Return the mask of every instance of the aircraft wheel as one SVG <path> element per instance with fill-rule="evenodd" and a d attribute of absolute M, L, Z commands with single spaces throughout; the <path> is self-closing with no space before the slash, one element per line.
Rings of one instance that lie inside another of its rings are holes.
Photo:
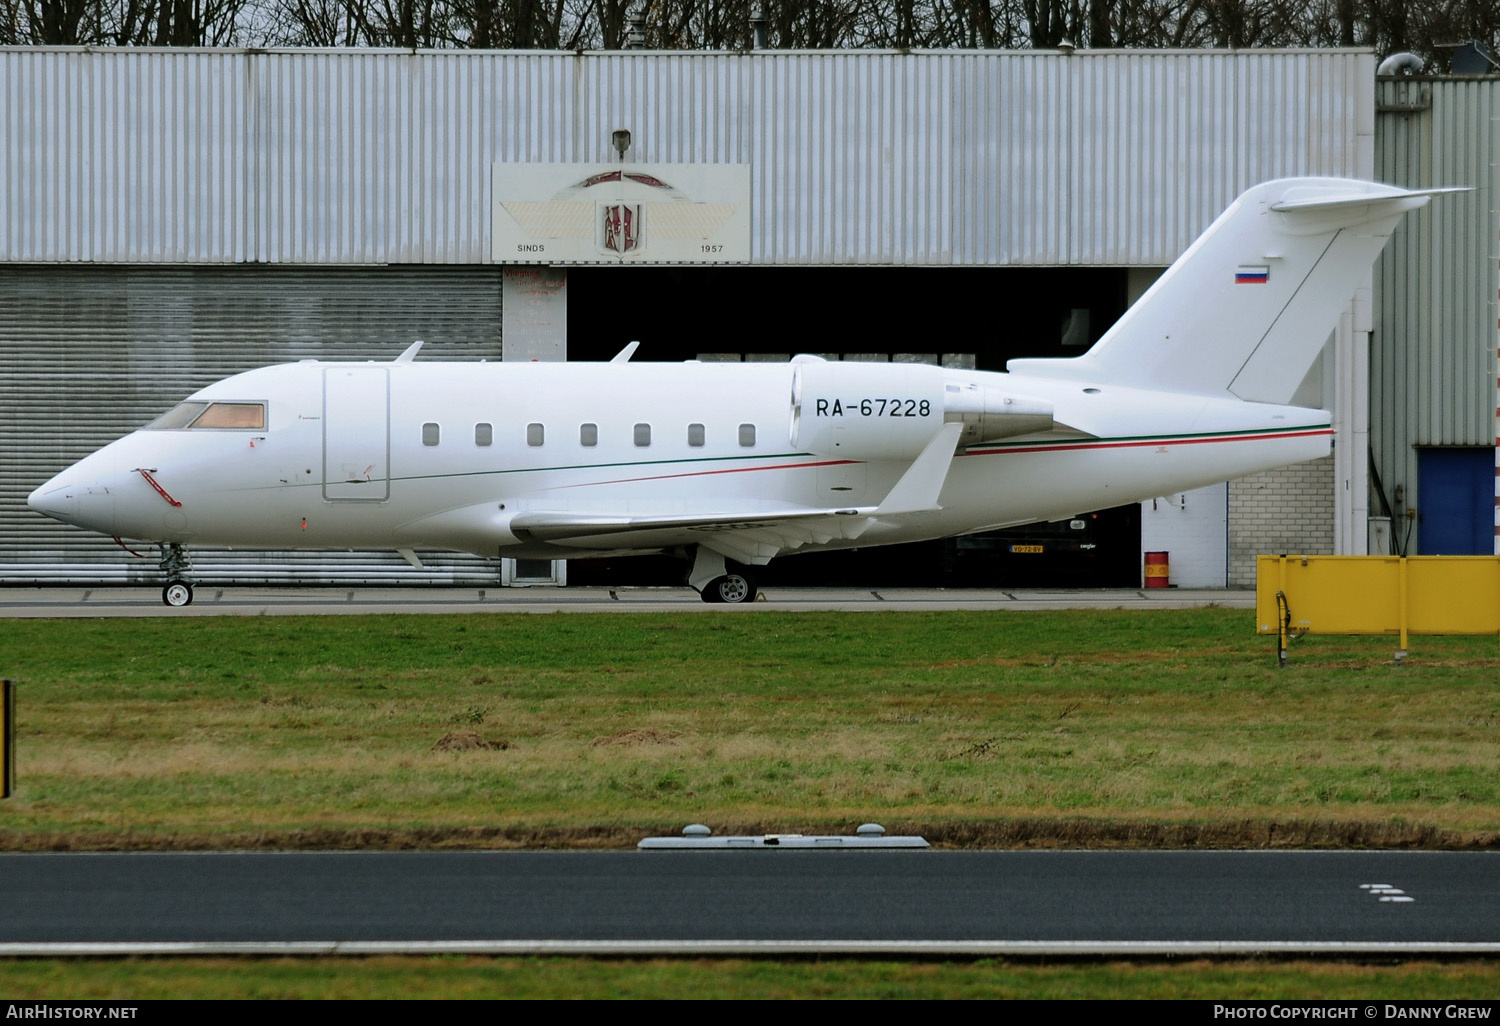
<path fill-rule="evenodd" d="M 179 580 L 175 580 L 168 583 L 163 589 L 162 598 L 165 605 L 173 607 L 184 607 L 192 603 L 193 597 L 193 589 L 190 583 Z"/>
<path fill-rule="evenodd" d="M 714 603 L 741 603 L 753 601 L 757 592 L 753 579 L 741 574 L 731 573 L 711 581 L 702 594 L 704 601 Z"/>

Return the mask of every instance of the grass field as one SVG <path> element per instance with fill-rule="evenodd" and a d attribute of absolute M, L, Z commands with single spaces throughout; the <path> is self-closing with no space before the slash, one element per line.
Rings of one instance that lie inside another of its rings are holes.
<path fill-rule="evenodd" d="M 1321 846 L 1493 846 L 1500 837 L 1500 654 L 1494 638 L 1420 638 L 1405 666 L 1391 666 L 1389 640 L 1304 638 L 1283 671 L 1246 611 L 1206 611 L 695 615 L 276 617 L 77 621 L 0 621 L 0 673 L 18 680 L 18 795 L 0 805 L 0 847 L 8 850 L 129 848 L 619 846 L 696 821 L 723 831 L 845 831 L 868 819 L 948 845 Z"/>
<path fill-rule="evenodd" d="M 690 615 L 422 616 L 0 621 L 0 675 L 18 680 L 18 794 L 0 805 L 0 846 L 3 850 L 444 847 L 621 847 L 701 821 L 721 832 L 844 832 L 869 819 L 947 846 L 1494 847 L 1500 843 L 1500 651 L 1494 638 L 1417 638 L 1405 666 L 1392 666 L 1390 639 L 1304 638 L 1283 671 L 1247 611 L 1187 611 Z M 16 997 L 284 996 L 1483 997 L 1497 993 L 1497 962 L 1399 965 L 1238 962 L 1040 964 L 693 960 L 362 959 L 358 960 L 0 961 L 0 992 Z"/>
<path fill-rule="evenodd" d="M 1500 966 L 1488 961 L 1398 964 L 1186 960 L 1171 962 L 1080 961 L 1052 965 L 989 959 L 962 962 L 825 959 L 787 960 L 687 959 L 478 958 L 454 956 L 429 958 L 307 959 L 125 959 L 110 961 L 0 960 L 0 994 L 11 1000 L 66 997 L 75 1000 L 192 998 L 197 999 L 466 999 L 745 998 L 944 999 L 1152 999 L 1253 1000 L 1301 998 L 1326 1000 L 1459 999 L 1492 1000 L 1500 987 Z"/>

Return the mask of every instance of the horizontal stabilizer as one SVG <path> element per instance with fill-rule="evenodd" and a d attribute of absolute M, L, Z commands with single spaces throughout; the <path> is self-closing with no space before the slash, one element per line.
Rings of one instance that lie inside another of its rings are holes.
<path fill-rule="evenodd" d="M 1373 197 L 1367 192 L 1354 192 L 1329 195 L 1311 192 L 1304 198 L 1298 198 L 1295 193 L 1289 193 L 1286 198 L 1270 205 L 1270 209 L 1282 213 L 1306 213 L 1345 211 L 1353 208 L 1394 209 L 1393 205 L 1416 198 L 1471 191 L 1468 187 L 1444 187 L 1422 190 L 1398 190 L 1392 194 Z M 1399 209 L 1412 209 L 1423 204 L 1417 202 Z"/>

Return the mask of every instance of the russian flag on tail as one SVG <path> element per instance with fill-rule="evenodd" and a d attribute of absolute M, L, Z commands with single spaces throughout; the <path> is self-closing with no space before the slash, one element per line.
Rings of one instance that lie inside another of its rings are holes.
<path fill-rule="evenodd" d="M 1269 279 L 1269 265 L 1240 265 L 1236 271 L 1235 284 L 1267 284 Z"/>

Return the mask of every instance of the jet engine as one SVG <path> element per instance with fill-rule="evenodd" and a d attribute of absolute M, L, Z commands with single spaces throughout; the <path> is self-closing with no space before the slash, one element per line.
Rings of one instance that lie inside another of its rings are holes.
<path fill-rule="evenodd" d="M 1050 429 L 1053 424 L 1051 404 L 977 384 L 963 372 L 922 364 L 831 362 L 811 357 L 798 357 L 794 364 L 791 404 L 791 442 L 796 448 L 818 455 L 865 461 L 909 461 L 916 458 L 947 422 L 963 423 L 960 447 Z"/>
<path fill-rule="evenodd" d="M 1021 435 L 1052 430 L 1054 426 L 1052 405 L 1046 401 L 1017 395 L 955 376 L 950 373 L 945 382 L 945 422 L 961 422 L 964 426 L 958 443 L 960 447 L 975 445 Z"/>

